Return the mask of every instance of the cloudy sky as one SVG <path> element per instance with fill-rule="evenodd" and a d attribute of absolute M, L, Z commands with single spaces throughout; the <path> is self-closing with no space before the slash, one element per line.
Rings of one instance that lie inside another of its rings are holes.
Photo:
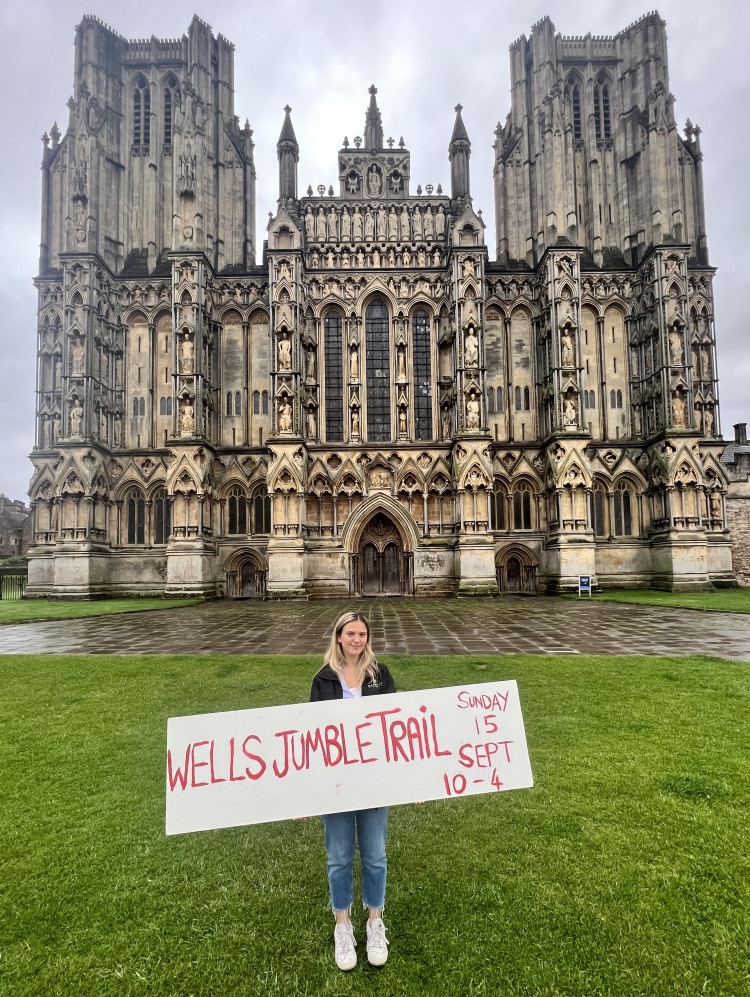
<path fill-rule="evenodd" d="M 386 136 L 403 137 L 412 155 L 412 184 L 449 184 L 447 150 L 457 101 L 464 106 L 463 117 L 472 142 L 472 195 L 488 226 L 487 242 L 494 257 L 492 178 L 494 129 L 510 107 L 508 46 L 547 13 L 562 35 L 613 35 L 647 12 L 646 0 L 528 0 L 524 3 L 482 0 L 463 5 L 439 0 L 193 0 L 192 6 L 151 0 L 25 0 L 22 6 L 1 4 L 0 19 L 5 53 L 4 153 L 1 159 L 0 322 L 0 491 L 12 498 L 25 498 L 30 474 L 28 454 L 33 444 L 36 294 L 31 282 L 38 266 L 41 136 L 56 120 L 64 133 L 68 121 L 67 101 L 72 92 L 74 28 L 83 14 L 91 12 L 127 38 L 177 38 L 184 33 L 194 12 L 235 44 L 235 112 L 252 124 L 256 146 L 258 244 L 262 244 L 268 212 L 275 207 L 278 174 L 275 147 L 283 119 L 283 106 L 289 102 L 300 150 L 299 187 L 336 184 L 336 153 L 344 137 L 362 134 L 369 85 L 375 82 Z M 688 117 L 701 126 L 710 262 L 720 270 L 715 285 L 723 437 L 732 439 L 734 422 L 750 420 L 746 386 L 750 373 L 750 353 L 746 345 L 742 299 L 750 272 L 750 198 L 747 194 L 750 70 L 746 49 L 747 0 L 662 0 L 658 8 L 668 27 L 671 90 L 676 98 L 676 115 L 681 127 Z"/>

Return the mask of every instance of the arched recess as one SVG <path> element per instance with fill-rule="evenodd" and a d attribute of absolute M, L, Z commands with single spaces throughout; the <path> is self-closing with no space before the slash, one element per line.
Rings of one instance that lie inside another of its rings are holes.
<path fill-rule="evenodd" d="M 235 551 L 230 555 L 225 564 L 226 582 L 226 594 L 228 598 L 239 599 L 246 599 L 250 598 L 261 599 L 265 597 L 268 566 L 266 560 L 260 552 L 251 548 L 244 547 Z"/>
<path fill-rule="evenodd" d="M 419 534 L 415 523 L 403 506 L 391 497 L 379 495 L 360 504 L 346 522 L 342 535 L 344 548 L 349 552 L 349 581 L 350 595 L 381 597 L 414 594 L 413 552 L 419 543 Z"/>
<path fill-rule="evenodd" d="M 537 590 L 538 561 L 532 552 L 526 545 L 518 543 L 507 543 L 496 552 L 495 559 L 497 586 L 501 594 L 535 594 Z"/>

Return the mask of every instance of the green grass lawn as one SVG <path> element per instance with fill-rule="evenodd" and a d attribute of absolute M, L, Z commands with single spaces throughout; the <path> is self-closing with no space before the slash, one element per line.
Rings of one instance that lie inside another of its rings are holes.
<path fill-rule="evenodd" d="M 0 600 L 0 625 L 33 621 L 67 619 L 181 607 L 199 604 L 203 600 L 196 598 L 182 598 L 168 599 L 157 597 L 153 598 L 131 598 L 84 601 L 30 600 Z"/>
<path fill-rule="evenodd" d="M 358 969 L 343 975 L 334 965 L 322 830 L 317 818 L 166 838 L 164 834 L 164 759 L 167 717 L 305 700 L 319 658 L 60 656 L 0 656 L 0 730 L 4 731 L 0 824 L 0 995 L 18 997 L 325 995 L 472 995 L 514 997 L 742 997 L 750 988 L 750 671 L 747 664 L 704 658 L 590 657 L 393 657 L 387 660 L 403 690 L 515 677 L 519 685 L 536 785 L 534 789 L 392 808 L 389 841 L 389 886 L 386 919 L 392 941 L 390 962 L 380 971 L 367 966 L 361 943 Z M 365 918 L 355 909 L 360 938 Z"/>
<path fill-rule="evenodd" d="M 608 590 L 596 594 L 592 597 L 597 601 L 619 602 L 675 608 L 685 608 L 712 611 L 750 613 L 750 587 L 725 589 L 708 592 L 669 592 L 654 590 Z"/>

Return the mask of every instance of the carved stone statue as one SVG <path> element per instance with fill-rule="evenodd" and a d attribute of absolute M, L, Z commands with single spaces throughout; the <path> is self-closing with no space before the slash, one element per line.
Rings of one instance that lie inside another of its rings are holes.
<path fill-rule="evenodd" d="M 350 381 L 354 382 L 358 382 L 359 378 L 358 363 L 358 351 L 356 347 L 351 349 L 350 356 Z"/>
<path fill-rule="evenodd" d="M 407 420 L 406 409 L 403 407 L 399 407 L 399 434 L 405 436 L 407 432 Z"/>
<path fill-rule="evenodd" d="M 721 494 L 717 491 L 710 491 L 710 513 L 712 519 L 722 519 L 722 507 Z"/>
<path fill-rule="evenodd" d="M 672 366 L 680 366 L 683 364 L 684 354 L 681 334 L 676 331 L 672 331 L 669 336 L 670 361 Z"/>
<path fill-rule="evenodd" d="M 358 409 L 352 410 L 351 422 L 352 436 L 357 437 L 359 436 L 360 428 L 360 420 L 359 413 Z"/>
<path fill-rule="evenodd" d="M 382 178 L 378 167 L 373 164 L 367 172 L 367 192 L 369 196 L 374 197 L 380 196 L 382 192 Z"/>
<path fill-rule="evenodd" d="M 434 236 L 434 219 L 431 207 L 428 205 L 424 215 L 424 239 L 431 240 Z"/>
<path fill-rule="evenodd" d="M 412 218 L 413 237 L 415 241 L 423 239 L 423 225 L 421 212 L 418 206 L 414 210 Z"/>
<path fill-rule="evenodd" d="M 405 356 L 405 350 L 403 346 L 398 347 L 397 360 L 397 381 L 406 381 Z"/>
<path fill-rule="evenodd" d="M 563 414 L 564 427 L 576 427 L 578 424 L 578 417 L 576 401 L 571 395 L 565 400 Z"/>
<path fill-rule="evenodd" d="M 451 436 L 451 417 L 449 412 L 447 412 L 443 415 L 442 424 L 442 436 L 443 440 L 448 440 Z"/>
<path fill-rule="evenodd" d="M 323 206 L 321 205 L 318 210 L 318 213 L 316 217 L 316 240 L 324 243 L 326 236 L 326 220 Z"/>
<path fill-rule="evenodd" d="M 411 227 L 409 211 L 406 205 L 404 205 L 401 212 L 400 219 L 400 235 L 401 241 L 405 241 L 407 242 L 411 240 Z"/>
<path fill-rule="evenodd" d="M 364 220 L 364 238 L 366 242 L 372 242 L 374 238 L 375 217 L 372 210 L 368 209 L 366 212 Z"/>
<path fill-rule="evenodd" d="M 363 231 L 363 219 L 358 205 L 356 206 L 352 220 L 352 225 L 353 241 L 362 241 Z"/>
<path fill-rule="evenodd" d="M 315 220 L 313 215 L 311 206 L 308 205 L 304 219 L 305 235 L 308 242 L 314 240 L 315 234 Z"/>
<path fill-rule="evenodd" d="M 714 419 L 712 407 L 708 406 L 704 409 L 704 437 L 713 437 L 714 433 Z"/>
<path fill-rule="evenodd" d="M 79 336 L 73 344 L 72 355 L 73 353 L 73 368 L 71 372 L 75 375 L 83 375 L 86 371 L 86 351 Z"/>
<path fill-rule="evenodd" d="M 397 217 L 395 206 L 392 206 L 388 218 L 388 240 L 393 242 L 398 241 L 398 215 Z"/>
<path fill-rule="evenodd" d="M 470 327 L 465 339 L 465 361 L 467 367 L 476 367 L 478 363 L 478 348 L 479 342 L 473 327 Z"/>
<path fill-rule="evenodd" d="M 347 207 L 344 207 L 341 217 L 341 242 L 347 242 L 351 241 L 351 217 Z"/>
<path fill-rule="evenodd" d="M 291 344 L 286 335 L 283 335 L 278 344 L 278 369 L 286 371 L 291 370 Z"/>
<path fill-rule="evenodd" d="M 445 213 L 441 204 L 438 209 L 435 219 L 435 232 L 436 238 L 441 239 L 445 236 Z"/>
<path fill-rule="evenodd" d="M 376 248 L 374 248 L 372 256 L 372 263 L 373 267 L 378 268 L 381 266 L 381 258 L 380 251 Z"/>
<path fill-rule="evenodd" d="M 192 434 L 194 429 L 194 409 L 191 399 L 187 398 L 181 402 L 180 412 L 181 420 L 181 435 L 186 436 Z"/>
<path fill-rule="evenodd" d="M 306 426 L 307 438 L 313 440 L 317 438 L 317 428 L 315 410 L 312 404 L 308 409 L 306 419 Z"/>
<path fill-rule="evenodd" d="M 82 436 L 82 426 L 84 411 L 80 399 L 76 397 L 70 415 L 71 436 Z"/>
<path fill-rule="evenodd" d="M 682 392 L 678 391 L 673 393 L 672 401 L 673 423 L 675 427 L 684 427 L 685 423 L 685 404 Z"/>
<path fill-rule="evenodd" d="M 377 210 L 377 235 L 379 241 L 386 241 L 387 235 L 387 215 L 385 207 L 381 204 Z"/>
<path fill-rule="evenodd" d="M 194 369 L 194 346 L 191 338 L 188 332 L 185 332 L 183 339 L 180 344 L 180 370 L 184 373 L 192 373 Z"/>
<path fill-rule="evenodd" d="M 312 349 L 307 349 L 306 354 L 305 377 L 308 382 L 315 382 L 315 351 Z"/>
<path fill-rule="evenodd" d="M 117 447 L 121 446 L 122 440 L 122 425 L 119 413 L 115 415 L 113 436 L 114 440 L 114 446 Z"/>
<path fill-rule="evenodd" d="M 575 358 L 574 339 L 573 334 L 569 328 L 565 328 L 562 335 L 561 340 L 562 363 L 563 367 L 571 367 L 575 366 Z"/>
<path fill-rule="evenodd" d="M 328 242 L 338 242 L 339 236 L 339 217 L 333 205 L 331 205 L 331 209 L 328 213 L 328 223 L 327 227 L 328 231 Z"/>
<path fill-rule="evenodd" d="M 472 389 L 466 403 L 467 425 L 467 429 L 478 429 L 480 425 L 480 406 L 475 393 Z"/>
<path fill-rule="evenodd" d="M 292 410 L 291 406 L 286 398 L 284 398 L 279 407 L 279 414 L 278 423 L 280 432 L 290 432 L 292 428 Z"/>

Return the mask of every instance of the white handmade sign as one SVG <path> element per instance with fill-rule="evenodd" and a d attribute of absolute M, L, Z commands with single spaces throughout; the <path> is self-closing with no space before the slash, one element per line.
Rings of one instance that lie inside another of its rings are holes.
<path fill-rule="evenodd" d="M 172 718 L 167 722 L 166 833 L 174 834 L 405 803 L 531 787 L 533 782 L 516 682 L 506 681 L 376 696 Z"/>

